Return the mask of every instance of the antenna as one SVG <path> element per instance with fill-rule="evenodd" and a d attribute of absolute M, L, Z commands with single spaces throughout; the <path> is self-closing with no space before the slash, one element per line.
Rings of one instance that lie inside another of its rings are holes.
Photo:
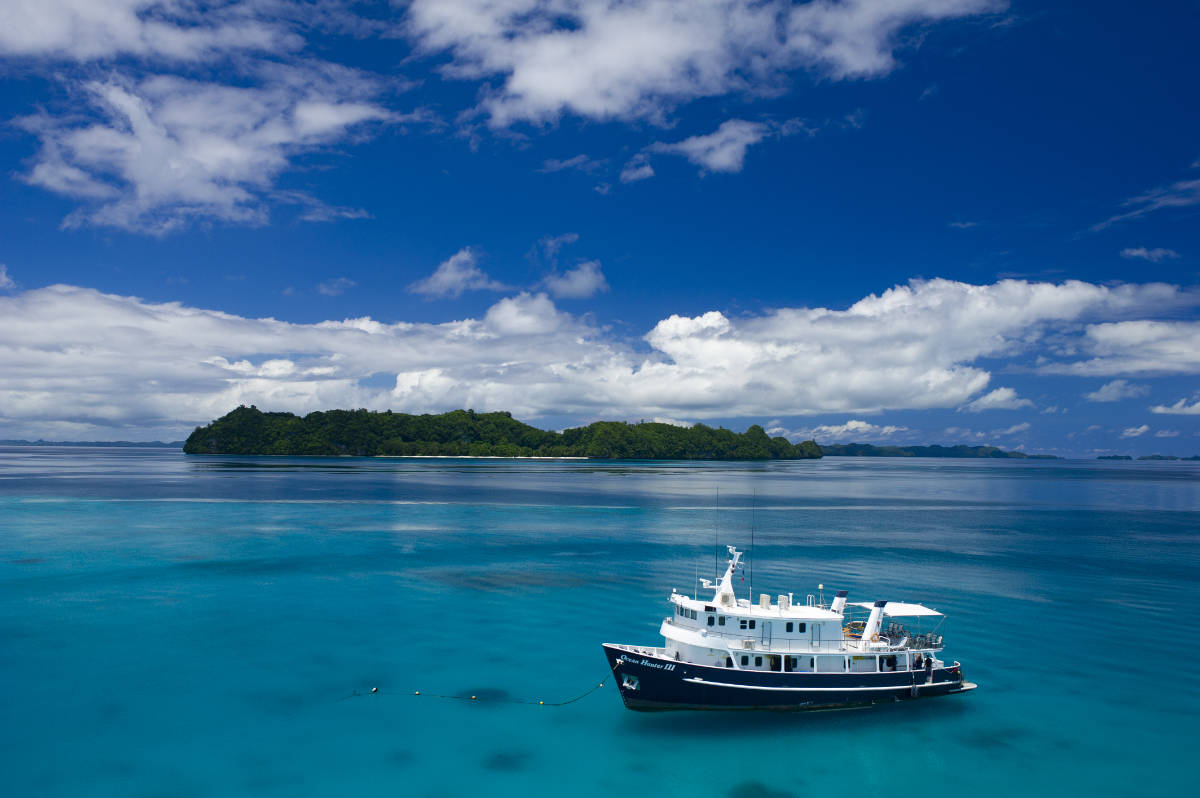
<path fill-rule="evenodd" d="M 754 540 L 756 521 L 756 488 L 752 492 L 752 510 L 750 562 L 750 579 L 749 583 L 751 604 L 755 603 L 754 602 L 753 580 L 754 572 L 753 566 L 755 557 Z"/>
<path fill-rule="evenodd" d="M 715 488 L 714 523 L 714 579 L 720 579 L 719 562 L 719 538 L 718 534 L 719 530 L 719 486 Z"/>

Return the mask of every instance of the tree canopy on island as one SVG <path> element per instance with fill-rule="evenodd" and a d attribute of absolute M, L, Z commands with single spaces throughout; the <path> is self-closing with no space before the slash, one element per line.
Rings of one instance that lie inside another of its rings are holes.
<path fill-rule="evenodd" d="M 183 446 L 187 454 L 358 456 L 504 456 L 583 457 L 612 459 L 762 460 L 769 459 L 820 459 L 823 450 L 812 440 L 794 444 L 783 437 L 770 438 L 760 425 L 752 425 L 743 434 L 699 424 L 690 427 L 648 422 L 634 424 L 604 421 L 559 432 L 542 430 L 513 419 L 509 412 L 476 413 L 473 409 L 421 415 L 364 410 L 335 410 L 311 413 L 302 417 L 287 412 L 265 412 L 244 405 L 192 433 Z"/>

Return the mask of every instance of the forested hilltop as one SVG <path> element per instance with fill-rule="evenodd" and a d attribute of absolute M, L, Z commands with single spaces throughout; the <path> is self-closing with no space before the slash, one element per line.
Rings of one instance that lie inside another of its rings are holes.
<path fill-rule="evenodd" d="M 183 445 L 187 454 L 406 456 L 502 456 L 587 457 L 613 459 L 682 459 L 707 460 L 776 459 L 820 459 L 823 450 L 812 440 L 794 444 L 782 437 L 771 438 L 756 424 L 743 433 L 698 424 L 688 428 L 662 423 L 598 422 L 560 432 L 542 430 L 515 420 L 506 412 L 477 413 L 472 410 L 458 410 L 434 416 L 360 410 L 314 412 L 302 417 L 287 412 L 265 412 L 244 405 L 203 427 L 198 427 Z"/>

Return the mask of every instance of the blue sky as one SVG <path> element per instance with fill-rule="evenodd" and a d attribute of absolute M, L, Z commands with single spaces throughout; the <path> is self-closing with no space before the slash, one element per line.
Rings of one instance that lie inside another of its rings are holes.
<path fill-rule="evenodd" d="M 504 409 L 545 428 L 612 418 L 751 425 L 825 442 L 982 443 L 1060 454 L 1200 453 L 1200 109 L 1193 42 L 1199 5 L 919 0 L 880 2 L 460 0 L 366 3 L 13 0 L 0 11 L 0 157 L 7 166 L 0 188 L 0 437 L 172 439 L 241 403 L 300 412 L 344 406 L 419 412 Z"/>

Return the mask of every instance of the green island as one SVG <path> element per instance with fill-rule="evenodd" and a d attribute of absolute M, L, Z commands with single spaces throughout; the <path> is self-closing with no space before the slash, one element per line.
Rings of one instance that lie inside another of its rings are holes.
<path fill-rule="evenodd" d="M 820 446 L 826 456 L 906 457 L 951 458 L 999 458 L 1022 459 L 1061 459 L 1054 455 L 1040 454 L 1029 454 L 1018 451 L 1007 451 L 991 446 L 969 446 L 965 445 L 945 446 L 938 445 L 906 446 L 881 446 L 851 443 L 853 444 L 828 444 Z"/>
<path fill-rule="evenodd" d="M 648 422 L 633 424 L 603 421 L 559 432 L 542 430 L 513 419 L 509 412 L 476 413 L 472 410 L 457 410 L 441 414 L 413 415 L 389 411 L 337 410 L 311 413 L 302 417 L 286 412 L 264 412 L 244 405 L 192 433 L 182 447 L 187 454 L 339 456 L 582 457 L 608 459 L 668 459 L 721 460 L 820 459 L 823 450 L 812 440 L 794 444 L 783 437 L 770 438 L 760 425 L 751 426 L 743 434 L 699 424 L 690 427 Z"/>
<path fill-rule="evenodd" d="M 514 419 L 509 412 L 478 413 L 472 410 L 416 415 L 388 411 L 348 410 L 317 411 L 301 417 L 288 412 L 264 412 L 253 406 L 242 406 L 207 425 L 195 429 L 182 446 L 186 454 L 310 456 L 479 457 L 568 457 L 610 459 L 712 460 L 783 460 L 816 459 L 822 456 L 1059 459 L 1052 455 L 1036 455 L 989 446 L 879 446 L 868 444 L 829 444 L 822 446 L 811 440 L 793 444 L 784 437 L 771 437 L 757 424 L 740 433 L 700 424 L 687 427 L 655 422 L 632 423 L 603 421 L 558 432 L 539 429 Z"/>

